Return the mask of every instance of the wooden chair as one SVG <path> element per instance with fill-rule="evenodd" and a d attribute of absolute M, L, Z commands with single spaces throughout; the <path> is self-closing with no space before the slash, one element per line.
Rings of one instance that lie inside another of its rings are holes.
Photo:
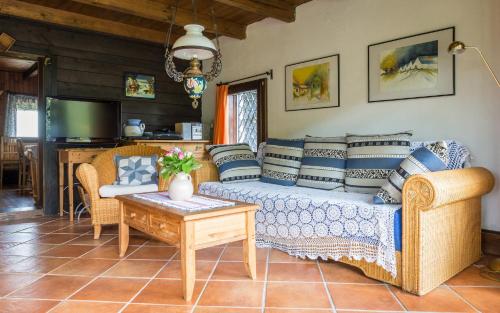
<path fill-rule="evenodd" d="M 80 164 L 76 171 L 76 175 L 89 197 L 90 203 L 90 211 L 92 224 L 94 227 L 94 238 L 98 239 L 100 236 L 102 225 L 119 223 L 119 201 L 113 198 L 102 198 L 99 193 L 99 188 L 104 185 L 111 185 L 116 179 L 116 167 L 114 163 L 115 155 L 128 156 L 143 156 L 156 155 L 160 156 L 164 151 L 159 147 L 137 145 L 120 147 L 108 150 L 100 154 L 93 160 L 91 164 L 86 163 Z M 160 177 L 158 187 L 159 190 L 166 190 L 167 182 Z"/>
<path fill-rule="evenodd" d="M 0 189 L 4 188 L 3 187 L 3 174 L 5 169 L 15 169 L 20 170 L 19 164 L 19 157 L 17 145 L 17 139 L 12 137 L 7 137 L 1 136 L 0 139 Z"/>
<path fill-rule="evenodd" d="M 38 150 L 35 146 L 27 151 L 27 159 L 29 163 L 30 174 L 32 191 L 33 198 L 35 203 L 38 203 L 40 191 L 39 178 L 39 167 L 38 154 Z"/>
<path fill-rule="evenodd" d="M 29 163 L 27 158 L 27 154 L 25 148 L 25 144 L 23 140 L 24 139 L 18 138 L 16 142 L 17 143 L 18 161 L 19 166 L 18 177 L 18 187 L 19 189 L 23 189 L 26 187 L 26 183 L 28 179 L 27 177 L 29 174 Z"/>

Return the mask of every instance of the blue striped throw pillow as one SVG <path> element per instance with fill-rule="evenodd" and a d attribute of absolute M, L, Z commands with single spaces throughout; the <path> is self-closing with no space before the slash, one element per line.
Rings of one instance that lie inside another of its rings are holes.
<path fill-rule="evenodd" d="M 399 133 L 383 135 L 353 135 L 349 134 L 346 136 L 347 142 L 347 160 L 345 184 L 345 190 L 349 192 L 366 193 L 370 193 L 375 194 L 384 183 L 392 170 L 396 169 L 400 164 L 410 153 L 410 140 L 412 133 L 408 131 Z"/>
<path fill-rule="evenodd" d="M 303 156 L 304 140 L 272 139 L 268 139 L 264 151 L 264 156 L 261 180 L 262 182 L 287 186 L 292 186 L 296 184 Z"/>
<path fill-rule="evenodd" d="M 304 154 L 301 165 L 297 182 L 297 186 L 307 187 L 319 189 L 344 191 L 345 172 L 347 155 L 347 146 L 345 137 L 305 137 Z"/>
<path fill-rule="evenodd" d="M 254 181 L 258 181 L 261 174 L 261 168 L 257 162 L 254 154 L 248 144 L 242 143 L 242 144 L 208 145 L 206 148 L 211 156 L 212 160 L 219 170 L 219 180 L 224 183 L 231 182 Z"/>
<path fill-rule="evenodd" d="M 442 141 L 438 141 L 427 145 L 414 151 L 406 159 L 402 161 L 398 169 L 392 172 L 386 181 L 382 186 L 373 200 L 375 204 L 382 204 L 386 203 L 395 204 L 400 204 L 402 201 L 402 190 L 404 183 L 409 176 L 422 173 L 439 171 L 447 169 L 448 163 L 448 148 L 446 142 Z"/>

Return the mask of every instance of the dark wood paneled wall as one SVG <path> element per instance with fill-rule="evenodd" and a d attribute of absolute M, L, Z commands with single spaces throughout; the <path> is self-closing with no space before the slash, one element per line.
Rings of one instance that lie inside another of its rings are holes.
<path fill-rule="evenodd" d="M 6 32 L 15 38 L 16 42 L 11 51 L 46 56 L 51 59 L 44 68 L 44 81 L 43 96 L 86 98 L 122 101 L 122 122 L 129 118 L 139 118 L 145 122 L 148 131 L 171 126 L 178 121 L 201 121 L 201 106 L 196 110 L 192 109 L 190 100 L 185 93 L 181 84 L 173 82 L 165 74 L 163 60 L 164 51 L 161 45 L 73 29 L 68 29 L 11 17 L 0 16 L 0 32 Z M 56 150 L 62 146 L 49 142 L 44 142 L 43 156 L 44 174 L 44 209 L 47 214 L 57 214 L 57 161 Z M 147 100 L 124 98 L 123 77 L 124 72 L 135 72 L 156 75 L 157 85 L 157 100 Z M 40 115 L 44 115 L 45 104 L 42 100 Z M 45 134 L 45 127 L 41 124 L 40 133 Z M 182 65 L 177 66 L 182 69 Z"/>
<path fill-rule="evenodd" d="M 23 77 L 23 73 L 19 72 L 14 72 L 0 71 L 0 90 L 8 92 L 24 94 L 38 96 L 38 80 L 37 76 L 24 79 Z"/>
<path fill-rule="evenodd" d="M 1 90 L 0 91 L 0 132 L 0 136 L 3 136 L 4 135 L 5 127 L 5 117 L 6 109 L 7 93 L 6 93 Z"/>

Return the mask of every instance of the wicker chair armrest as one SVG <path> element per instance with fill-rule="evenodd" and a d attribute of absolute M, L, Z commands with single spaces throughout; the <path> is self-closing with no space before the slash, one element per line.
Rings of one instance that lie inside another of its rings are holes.
<path fill-rule="evenodd" d="M 170 178 L 166 179 L 159 175 L 158 180 L 158 190 L 160 191 L 164 191 L 168 190 L 168 186 L 170 182 Z"/>
<path fill-rule="evenodd" d="M 91 204 L 91 206 L 95 206 L 100 199 L 99 190 L 99 181 L 98 174 L 96 169 L 92 164 L 84 163 L 79 165 L 76 171 L 76 175 L 81 184 L 89 196 Z"/>
<path fill-rule="evenodd" d="M 484 168 L 478 167 L 473 168 L 461 169 L 435 172 L 416 175 L 410 177 L 405 183 L 403 189 L 403 207 L 410 207 L 408 204 L 412 203 L 411 207 L 417 208 L 420 210 L 428 210 L 437 208 L 444 205 L 465 200 L 479 197 L 486 194 L 491 191 L 494 185 L 494 178 L 491 172 Z"/>
<path fill-rule="evenodd" d="M 196 184 L 195 185 L 196 188 L 200 183 L 204 182 L 208 182 L 219 181 L 219 174 L 218 169 L 215 165 L 211 160 L 202 160 L 201 162 L 200 160 L 201 166 L 201 168 L 193 172 L 192 177 L 193 175 L 193 180 Z"/>
<path fill-rule="evenodd" d="M 487 170 L 483 168 L 469 168 L 422 174 L 410 177 L 403 187 L 402 276 L 402 288 L 406 291 L 420 295 L 423 295 L 440 285 L 479 259 L 481 254 L 481 197 L 493 189 L 494 181 L 493 175 Z"/>

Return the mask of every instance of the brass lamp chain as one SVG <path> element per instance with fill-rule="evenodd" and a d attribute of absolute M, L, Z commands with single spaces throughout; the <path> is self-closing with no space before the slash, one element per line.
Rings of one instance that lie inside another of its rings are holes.
<path fill-rule="evenodd" d="M 167 35 L 166 41 L 165 44 L 165 50 L 166 48 L 165 57 L 166 57 L 168 52 L 170 41 L 172 30 L 173 26 L 175 22 L 177 7 L 178 9 L 179 0 L 176 0 L 175 6 L 172 7 L 172 11 L 171 21 Z"/>
<path fill-rule="evenodd" d="M 219 37 L 217 24 L 215 18 L 215 12 L 213 6 L 211 8 L 211 13 L 212 21 L 214 28 L 215 34 L 215 38 L 218 52 L 220 52 L 220 50 Z"/>
<path fill-rule="evenodd" d="M 197 21 L 198 20 L 197 15 L 197 7 L 196 0 L 192 0 L 193 16 L 194 24 L 198 24 Z"/>
<path fill-rule="evenodd" d="M 211 9 L 212 20 L 216 37 L 215 37 L 217 48 L 217 52 L 214 56 L 214 57 L 210 71 L 204 75 L 207 81 L 210 81 L 217 77 L 221 72 L 222 70 L 222 56 L 220 51 L 220 47 L 218 30 L 217 25 L 215 21 L 215 15 L 213 5 Z"/>
<path fill-rule="evenodd" d="M 177 0 L 174 7 L 172 9 L 172 17 L 165 45 L 165 56 L 164 54 L 165 60 L 165 70 L 168 76 L 177 82 L 181 82 L 184 77 L 183 73 L 176 70 L 176 66 L 173 59 L 173 54 L 170 54 L 169 51 L 170 41 L 173 25 L 175 22 L 177 7 L 178 9 L 179 0 Z"/>

